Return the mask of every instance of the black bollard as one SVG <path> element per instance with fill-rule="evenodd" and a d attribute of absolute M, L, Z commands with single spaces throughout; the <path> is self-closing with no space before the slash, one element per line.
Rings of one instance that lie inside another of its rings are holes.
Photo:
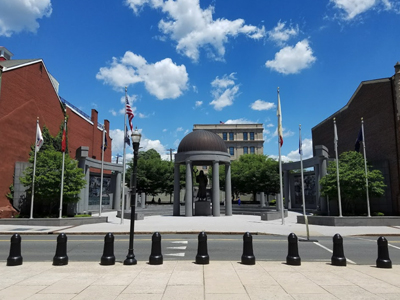
<path fill-rule="evenodd" d="M 243 236 L 243 253 L 241 257 L 241 263 L 247 265 L 254 265 L 255 263 L 255 257 L 253 251 L 252 239 L 252 235 L 248 232 L 246 232 Z"/>
<path fill-rule="evenodd" d="M 11 238 L 11 242 L 9 256 L 7 259 L 7 266 L 15 266 L 22 265 L 23 261 L 23 259 L 21 255 L 21 237 L 20 235 L 16 233 Z"/>
<path fill-rule="evenodd" d="M 103 254 L 101 258 L 101 265 L 113 265 L 115 264 L 114 247 L 114 237 L 112 233 L 107 233 L 104 240 L 104 247 Z"/>
<path fill-rule="evenodd" d="M 378 257 L 376 261 L 376 267 L 379 268 L 392 268 L 392 263 L 389 257 L 388 242 L 385 237 L 379 237 L 377 241 L 378 247 Z"/>
<path fill-rule="evenodd" d="M 340 234 L 335 234 L 333 237 L 333 254 L 331 260 L 331 264 L 337 266 L 346 266 L 347 262 L 345 257 L 344 254 L 343 243 L 343 239 Z"/>
<path fill-rule="evenodd" d="M 209 264 L 209 259 L 207 243 L 207 236 L 205 232 L 204 231 L 200 233 L 198 237 L 198 249 L 196 257 L 196 264 Z"/>
<path fill-rule="evenodd" d="M 290 233 L 288 237 L 288 254 L 286 258 L 286 263 L 289 265 L 301 265 L 301 258 L 299 257 L 298 246 L 298 240 L 297 236 L 293 233 Z"/>
<path fill-rule="evenodd" d="M 155 232 L 152 237 L 152 241 L 151 254 L 149 258 L 149 264 L 152 265 L 158 265 L 163 264 L 163 256 L 161 250 L 161 236 L 159 232 Z"/>
<path fill-rule="evenodd" d="M 66 265 L 68 264 L 67 247 L 67 237 L 65 233 L 62 233 L 58 235 L 57 240 L 56 252 L 54 257 L 53 260 L 53 265 L 57 266 Z"/>

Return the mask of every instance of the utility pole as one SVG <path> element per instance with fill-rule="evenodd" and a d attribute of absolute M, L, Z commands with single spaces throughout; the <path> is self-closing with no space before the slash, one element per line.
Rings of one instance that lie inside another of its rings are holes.
<path fill-rule="evenodd" d="M 172 151 L 176 150 L 171 148 L 166 150 L 170 151 L 170 160 L 172 163 Z"/>
<path fill-rule="evenodd" d="M 170 160 L 172 163 L 172 151 L 176 150 L 171 148 L 166 150 L 170 151 Z M 172 194 L 170 194 L 170 203 L 172 203 Z"/>

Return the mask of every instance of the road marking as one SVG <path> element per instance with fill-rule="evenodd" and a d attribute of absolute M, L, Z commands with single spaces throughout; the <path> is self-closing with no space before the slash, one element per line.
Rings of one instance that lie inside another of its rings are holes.
<path fill-rule="evenodd" d="M 387 245 L 400 250 L 400 247 L 395 246 L 390 244 Z"/>
<path fill-rule="evenodd" d="M 187 247 L 186 246 L 182 246 L 180 247 L 167 247 L 167 249 L 182 250 L 186 250 Z"/>
<path fill-rule="evenodd" d="M 184 244 L 188 244 L 188 241 L 173 241 L 170 243 Z"/>
<path fill-rule="evenodd" d="M 316 245 L 319 246 L 324 249 L 331 253 L 332 253 L 334 252 L 330 249 L 317 242 L 312 242 Z M 348 263 L 356 264 L 355 262 L 347 258 L 346 257 L 346 261 L 350 262 Z"/>
<path fill-rule="evenodd" d="M 184 257 L 185 255 L 185 253 L 183 252 L 181 253 L 169 253 L 164 255 L 167 256 L 173 256 Z"/>

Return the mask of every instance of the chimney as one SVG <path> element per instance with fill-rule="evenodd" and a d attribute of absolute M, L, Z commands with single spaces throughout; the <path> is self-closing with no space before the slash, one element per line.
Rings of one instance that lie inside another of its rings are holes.
<path fill-rule="evenodd" d="M 2 46 L 0 46 L 0 61 L 10 60 L 13 55 L 9 50 Z"/>

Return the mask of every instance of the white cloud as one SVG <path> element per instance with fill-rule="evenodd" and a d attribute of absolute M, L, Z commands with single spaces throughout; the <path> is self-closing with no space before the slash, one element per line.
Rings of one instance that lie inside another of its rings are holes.
<path fill-rule="evenodd" d="M 182 132 L 184 129 L 182 127 L 178 127 L 176 130 L 176 132 Z"/>
<path fill-rule="evenodd" d="M 313 156 L 312 141 L 311 139 L 305 139 L 302 141 L 303 159 L 304 160 L 310 158 Z M 293 161 L 291 162 L 299 161 L 300 159 L 299 149 L 297 148 L 298 149 L 289 152 L 289 154 L 285 155 L 281 155 L 281 158 L 283 162 L 288 162 Z M 278 156 L 274 155 L 270 155 L 270 157 L 275 159 L 278 160 L 279 158 Z"/>
<path fill-rule="evenodd" d="M 204 101 L 196 101 L 195 103 L 195 107 L 199 107 L 202 106 L 203 102 Z"/>
<path fill-rule="evenodd" d="M 277 25 L 270 31 L 267 32 L 268 38 L 273 41 L 279 45 L 281 45 L 287 42 L 290 38 L 298 35 L 299 31 L 298 25 L 294 26 L 296 27 L 290 26 L 290 28 L 286 28 L 286 22 L 283 22 L 279 21 Z"/>
<path fill-rule="evenodd" d="M 161 130 L 164 132 L 165 132 L 169 131 L 166 129 Z"/>
<path fill-rule="evenodd" d="M 225 124 L 255 124 L 256 122 L 251 121 L 244 118 L 241 118 L 237 119 L 233 119 L 233 120 L 231 119 L 226 121 Z"/>
<path fill-rule="evenodd" d="M 117 116 L 117 112 L 113 109 L 109 110 L 109 111 L 113 116 Z"/>
<path fill-rule="evenodd" d="M 342 13 L 341 17 L 346 20 L 351 20 L 363 13 L 371 9 L 382 10 L 380 9 L 387 10 L 393 10 L 397 12 L 396 5 L 398 8 L 398 3 L 388 0 L 330 0 L 330 2 L 334 4 L 335 8 L 339 9 Z"/>
<path fill-rule="evenodd" d="M 112 152 L 114 155 L 123 152 L 124 142 L 124 130 L 116 129 L 111 129 L 109 133 L 109 134 L 112 139 Z"/>
<path fill-rule="evenodd" d="M 256 100 L 255 102 L 250 105 L 250 107 L 254 110 L 260 111 L 264 110 L 268 110 L 272 109 L 276 107 L 274 103 L 270 102 L 266 102 L 261 100 Z"/>
<path fill-rule="evenodd" d="M 210 85 L 214 88 L 211 92 L 214 98 L 209 104 L 214 106 L 214 109 L 219 111 L 223 109 L 224 107 L 232 105 L 235 98 L 236 98 L 239 91 L 239 85 L 235 84 L 235 73 L 231 73 L 230 75 L 225 74 L 221 80 L 218 76 Z"/>
<path fill-rule="evenodd" d="M 275 54 L 275 59 L 267 61 L 265 65 L 269 68 L 280 73 L 285 74 L 294 74 L 298 73 L 302 70 L 310 67 L 314 63 L 316 59 L 313 55 L 313 51 L 309 45 L 308 40 L 304 40 L 299 42 L 293 47 L 289 46 L 282 48 L 279 52 Z"/>
<path fill-rule="evenodd" d="M 113 57 L 110 67 L 102 67 L 95 77 L 99 80 L 102 80 L 104 84 L 108 84 L 119 91 L 126 86 L 140 82 L 144 82 L 145 87 L 148 92 L 156 97 L 160 100 L 170 98 L 174 99 L 182 95 L 183 91 L 187 90 L 188 76 L 185 65 L 177 66 L 170 58 L 166 58 L 154 64 L 150 64 L 141 56 L 127 51 L 123 57 L 119 59 Z"/>
<path fill-rule="evenodd" d="M 169 158 L 169 155 L 166 155 L 166 147 L 158 140 L 152 140 L 145 137 L 141 129 L 138 130 L 142 133 L 142 138 L 140 143 L 140 147 L 141 147 L 140 151 L 146 151 L 152 149 L 156 150 L 160 154 L 163 159 Z M 124 130 L 116 129 L 110 131 L 110 137 L 113 139 L 112 144 L 112 151 L 114 155 L 118 154 L 123 152 L 124 140 Z M 132 154 L 132 147 L 126 147 L 127 154 L 126 155 L 126 159 L 132 159 L 133 155 Z"/>
<path fill-rule="evenodd" d="M 210 6 L 204 10 L 200 8 L 199 0 L 180 0 L 172 1 L 152 0 L 126 0 L 127 5 L 137 14 L 144 4 L 148 4 L 153 8 L 160 8 L 167 16 L 159 22 L 159 28 L 162 33 L 168 36 L 177 43 L 176 50 L 194 61 L 198 61 L 199 57 L 199 49 L 202 48 L 206 50 L 209 57 L 222 61 L 225 53 L 225 45 L 230 37 L 236 37 L 241 34 L 253 39 L 260 39 L 265 36 L 265 27 L 260 28 L 250 25 L 245 25 L 244 19 L 237 19 L 232 21 L 222 18 L 213 20 L 214 7 Z"/>
<path fill-rule="evenodd" d="M 46 17 L 50 17 L 52 11 L 51 0 L 2 0 L 0 3 L 0 36 L 10 37 L 14 33 L 18 33 L 24 30 L 35 33 L 39 27 L 37 20 Z"/>
<path fill-rule="evenodd" d="M 264 129 L 264 139 L 266 143 L 268 143 L 272 140 L 278 136 L 277 128 L 275 128 L 274 132 L 271 133 L 271 131 L 265 128 Z M 294 135 L 294 132 L 285 128 L 286 127 L 282 127 L 283 135 L 284 139 L 285 137 L 290 137 Z M 269 126 L 272 127 L 274 126 Z M 284 140 L 285 143 L 285 139 Z"/>

